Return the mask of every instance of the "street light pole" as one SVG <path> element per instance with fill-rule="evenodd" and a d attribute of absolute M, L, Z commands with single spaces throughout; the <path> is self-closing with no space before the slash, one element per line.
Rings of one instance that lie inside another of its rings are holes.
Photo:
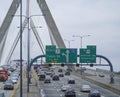
<path fill-rule="evenodd" d="M 82 48 L 82 44 L 83 40 L 84 37 L 88 37 L 92 35 L 85 35 L 81 36 L 79 35 L 73 35 L 73 37 L 78 37 L 80 40 L 80 48 Z"/>
<path fill-rule="evenodd" d="M 63 39 L 68 42 L 68 46 L 70 49 L 70 43 L 75 40 L 71 40 Z"/>
<path fill-rule="evenodd" d="M 92 35 L 82 35 L 84 36 L 77 35 L 73 35 L 73 37 L 78 37 L 80 40 L 80 48 L 82 48 L 82 42 L 84 37 L 88 37 Z M 81 66 L 80 70 L 81 68 L 81 78 L 82 76 L 82 63 Z"/>
<path fill-rule="evenodd" d="M 20 0 L 20 97 L 24 96 L 21 94 L 23 93 L 22 90 L 22 0 Z"/>
<path fill-rule="evenodd" d="M 31 18 L 27 17 L 28 25 L 28 29 L 27 42 L 27 64 L 28 62 L 27 66 L 28 64 L 27 68 L 27 72 L 28 80 L 27 84 L 28 84 L 27 92 L 29 92 L 29 65 L 30 61 L 29 63 L 30 59 L 30 34 L 29 21 L 29 19 Z"/>
<path fill-rule="evenodd" d="M 28 22 L 28 33 L 27 37 L 28 35 L 27 40 L 27 45 L 28 43 L 27 47 L 28 45 L 27 52 L 28 50 L 27 55 L 28 67 L 27 73 L 28 71 L 27 75 L 28 73 L 28 79 L 27 88 L 28 86 L 27 92 L 29 92 L 29 88 L 30 78 L 30 69 L 29 71 L 30 67 L 29 69 L 30 59 L 30 18 L 34 16 L 39 16 L 37 15 L 32 15 L 28 17 L 26 17 Z"/>
<path fill-rule="evenodd" d="M 27 78 L 28 76 L 27 85 L 27 92 L 29 92 L 29 85 L 30 81 L 29 74 L 30 72 L 29 71 L 30 57 L 30 21 L 31 17 L 36 16 L 44 16 L 42 15 L 35 15 L 27 16 L 20 14 L 22 15 L 12 15 L 15 16 L 25 17 L 27 19 L 28 27 L 27 26 L 28 30 L 27 41 L 27 48 L 28 46 L 27 51 L 27 66 L 28 64 L 27 69 Z M 21 30 L 25 28 L 24 26 L 24 28 L 20 26 Z M 35 28 L 34 26 L 33 28 Z M 18 28 L 19 28 L 19 27 L 18 26 Z"/>

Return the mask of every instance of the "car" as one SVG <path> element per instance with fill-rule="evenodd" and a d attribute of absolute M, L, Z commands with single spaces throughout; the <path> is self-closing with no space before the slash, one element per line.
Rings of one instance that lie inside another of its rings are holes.
<path fill-rule="evenodd" d="M 39 80 L 42 81 L 44 81 L 46 77 L 46 75 L 44 74 L 40 74 L 39 76 Z"/>
<path fill-rule="evenodd" d="M 65 74 L 66 75 L 70 75 L 70 71 L 66 71 Z"/>
<path fill-rule="evenodd" d="M 5 97 L 5 96 L 4 92 L 0 92 L 0 97 Z"/>
<path fill-rule="evenodd" d="M 65 97 L 76 97 L 76 94 L 74 89 L 70 88 L 68 88 L 65 92 Z"/>
<path fill-rule="evenodd" d="M 51 83 L 51 82 L 50 78 L 46 78 L 44 81 L 44 83 Z"/>
<path fill-rule="evenodd" d="M 50 76 L 51 77 L 53 77 L 55 74 L 55 72 L 52 72 Z"/>
<path fill-rule="evenodd" d="M 52 80 L 56 81 L 59 80 L 59 76 L 58 75 L 54 75 L 52 78 Z"/>
<path fill-rule="evenodd" d="M 18 80 L 19 78 L 19 76 L 13 75 L 9 78 Z"/>
<path fill-rule="evenodd" d="M 71 78 L 68 79 L 68 84 L 75 84 L 75 79 Z"/>
<path fill-rule="evenodd" d="M 88 97 L 101 97 L 101 95 L 99 91 L 98 90 L 95 90 L 91 91 L 88 95 Z"/>
<path fill-rule="evenodd" d="M 67 90 L 69 88 L 71 88 L 70 85 L 64 85 L 61 87 L 61 91 L 63 91 L 63 92 Z"/>
<path fill-rule="evenodd" d="M 99 77 L 105 77 L 105 76 L 103 72 L 102 71 L 99 75 Z"/>
<path fill-rule="evenodd" d="M 18 79 L 14 77 L 11 78 L 11 79 L 14 85 L 15 84 L 18 82 Z"/>
<path fill-rule="evenodd" d="M 58 72 L 63 72 L 63 70 L 62 69 L 58 69 Z"/>
<path fill-rule="evenodd" d="M 66 71 L 72 72 L 72 69 L 68 68 L 67 67 Z"/>
<path fill-rule="evenodd" d="M 45 74 L 47 75 L 51 75 L 52 73 L 52 71 L 46 71 Z"/>
<path fill-rule="evenodd" d="M 61 73 L 60 72 L 59 77 L 64 77 L 64 75 L 65 74 Z"/>
<path fill-rule="evenodd" d="M 82 85 L 81 90 L 81 92 L 90 92 L 91 91 L 91 87 L 88 85 Z"/>
<path fill-rule="evenodd" d="M 4 85 L 4 90 L 10 89 L 11 90 L 15 89 L 14 88 L 14 84 L 12 82 L 8 81 L 6 81 Z"/>
<path fill-rule="evenodd" d="M 5 85 L 5 82 L 9 82 L 14 84 L 14 83 L 11 79 L 7 79 L 4 83 Z"/>
<path fill-rule="evenodd" d="M 8 76 L 12 75 L 11 74 L 11 71 L 9 69 L 7 72 Z"/>

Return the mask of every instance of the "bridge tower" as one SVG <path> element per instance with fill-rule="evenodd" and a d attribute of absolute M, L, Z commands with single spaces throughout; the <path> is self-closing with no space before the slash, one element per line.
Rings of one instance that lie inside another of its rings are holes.
<path fill-rule="evenodd" d="M 20 35 L 19 31 L 15 39 L 13 44 L 12 44 L 6 59 L 5 62 L 2 62 L 3 52 L 5 44 L 6 39 L 8 35 L 9 29 L 10 26 L 12 21 L 13 21 L 13 18 L 19 6 L 20 2 L 20 0 L 13 0 L 10 7 L 8 11 L 0 28 L 0 62 L 1 64 L 5 64 L 8 63 L 11 58 L 12 55 L 15 49 L 20 37 Z M 65 45 L 62 38 L 60 33 L 56 25 L 51 13 L 47 4 L 45 0 L 37 0 L 37 2 L 42 13 L 46 23 L 49 31 L 49 35 L 51 42 L 52 45 L 56 45 L 57 47 L 61 47 L 61 48 L 65 47 Z M 45 53 L 45 46 L 44 48 L 43 43 L 40 38 L 40 37 L 36 28 L 32 28 L 32 30 L 39 45 L 40 49 L 41 49 L 43 54 Z M 26 16 L 29 16 L 29 1 L 31 0 L 27 0 L 26 11 Z M 23 23 L 23 27 L 26 27 L 24 26 L 29 25 L 27 21 L 27 19 L 25 19 Z M 30 26 L 32 27 L 34 26 L 34 22 L 31 18 L 30 22 Z M 23 30 L 24 32 L 24 29 Z"/>

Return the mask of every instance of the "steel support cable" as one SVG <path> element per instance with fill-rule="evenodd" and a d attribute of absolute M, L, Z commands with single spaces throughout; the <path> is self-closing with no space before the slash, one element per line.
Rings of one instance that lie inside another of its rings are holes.
<path fill-rule="evenodd" d="M 17 9 L 19 6 L 20 0 L 13 0 L 13 1 L 6 15 L 0 28 L 0 44 L 1 48 L 0 46 L 0 52 L 3 52 L 4 47 L 3 43 L 4 44 L 7 37 L 6 37 L 8 33 L 8 30 L 13 19 L 13 18 L 12 14 L 13 15 L 16 13 Z M 2 55 L 1 57 L 0 55 L 0 61 L 1 59 Z M 4 43 L 1 42 L 4 40 Z M 6 33 L 7 33 L 7 34 L 6 35 Z"/>
<path fill-rule="evenodd" d="M 33 21 L 31 17 L 31 19 L 30 24 L 31 28 L 33 31 L 39 45 L 41 50 L 42 50 L 42 53 L 45 54 L 45 49 L 41 39 L 39 35 L 37 30 L 36 29 Z"/>
<path fill-rule="evenodd" d="M 19 31 L 15 39 L 13 44 L 12 45 L 9 53 L 7 57 L 5 62 L 7 62 L 8 63 L 16 47 L 16 45 L 17 45 L 20 38 L 20 31 Z M 23 23 L 23 27 L 24 29 L 27 24 L 27 20 L 26 17 Z M 24 30 L 23 28 L 23 30 L 22 33 Z"/>

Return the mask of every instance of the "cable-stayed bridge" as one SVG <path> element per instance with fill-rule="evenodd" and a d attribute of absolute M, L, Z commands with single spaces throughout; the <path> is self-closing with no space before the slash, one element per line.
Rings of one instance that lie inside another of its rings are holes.
<path fill-rule="evenodd" d="M 45 52 L 45 45 L 42 40 L 39 33 L 34 21 L 33 17 L 39 17 L 39 19 L 41 19 L 40 16 L 42 16 L 46 24 L 47 30 L 49 35 L 50 41 L 49 43 L 57 46 L 58 47 L 65 47 L 65 45 L 58 29 L 54 20 L 47 4 L 45 0 L 38 0 L 34 1 L 40 10 L 41 11 L 37 12 L 41 14 L 32 14 L 30 10 L 31 10 L 32 6 L 31 5 L 31 1 L 29 0 L 25 0 L 26 4 L 24 8 L 26 7 L 26 10 L 24 9 L 22 9 L 26 11 L 25 14 L 23 14 L 23 21 L 22 25 L 23 29 L 22 32 L 25 36 L 24 32 L 26 30 L 25 28 L 29 29 L 27 30 L 32 30 L 33 34 L 35 38 L 36 39 L 41 51 L 41 54 L 44 54 Z M 18 28 L 18 32 L 17 30 L 16 35 L 10 36 L 13 33 L 11 32 L 10 31 L 11 25 L 15 18 L 16 19 L 17 17 L 18 21 L 20 17 L 19 12 L 19 10 L 20 0 L 13 0 L 11 4 L 3 21 L 0 28 L 0 63 L 3 64 L 7 64 L 11 58 L 16 48 L 16 46 L 19 44 L 20 32 Z M 7 55 L 4 55 L 4 51 L 6 47 L 4 46 L 8 43 L 6 39 L 10 37 L 13 37 L 13 43 L 11 43 L 10 47 L 6 48 L 8 49 L 8 51 Z M 19 22 L 17 22 L 16 29 L 18 25 L 19 27 Z M 28 31 L 27 36 L 29 35 L 30 31 Z M 26 39 L 27 42 L 31 40 Z M 26 43 L 24 43 L 23 46 L 24 47 L 25 45 Z M 42 35 L 45 37 L 46 37 L 46 35 Z M 28 45 L 25 47 L 28 48 Z M 14 26 L 13 29 L 15 28 Z M 42 34 L 44 34 L 43 32 Z M 5 60 L 2 60 L 3 59 Z"/>

